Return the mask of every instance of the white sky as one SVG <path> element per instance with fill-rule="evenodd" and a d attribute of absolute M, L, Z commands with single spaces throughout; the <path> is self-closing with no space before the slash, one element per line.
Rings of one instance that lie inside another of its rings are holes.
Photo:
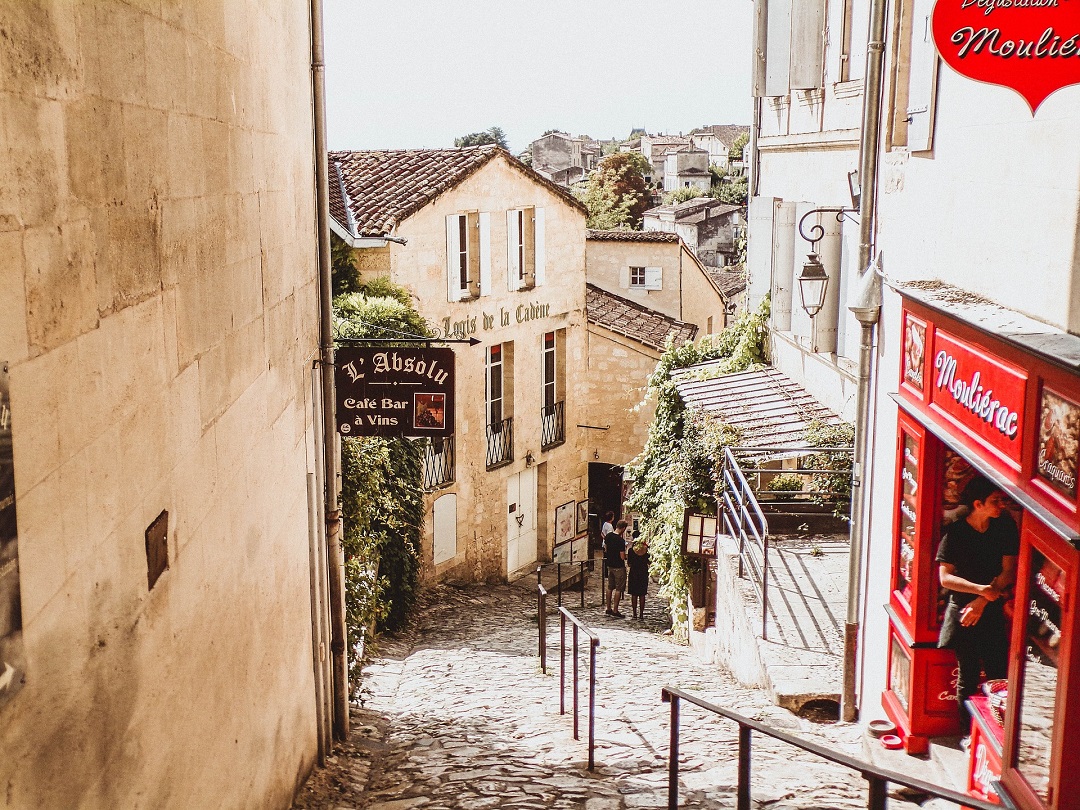
<path fill-rule="evenodd" d="M 455 137 L 496 126 L 504 128 L 515 153 L 551 127 L 599 138 L 626 137 L 634 125 L 652 132 L 678 132 L 709 124 L 749 123 L 752 0 L 534 0 L 528 4 L 494 0 L 325 0 L 328 141 L 331 149 L 451 147 Z"/>

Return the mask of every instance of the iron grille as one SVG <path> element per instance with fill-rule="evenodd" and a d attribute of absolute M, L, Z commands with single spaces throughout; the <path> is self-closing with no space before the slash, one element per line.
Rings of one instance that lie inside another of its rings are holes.
<path fill-rule="evenodd" d="M 487 425 L 487 469 L 494 469 L 513 462 L 513 418 L 509 417 L 500 421 Z"/>
<path fill-rule="evenodd" d="M 425 490 L 431 491 L 453 484 L 455 477 L 454 436 L 430 438 L 424 451 L 423 466 L 423 478 Z"/>
<path fill-rule="evenodd" d="M 546 450 L 565 443 L 564 401 L 559 401 L 550 406 L 542 407 L 542 428 L 541 449 Z"/>

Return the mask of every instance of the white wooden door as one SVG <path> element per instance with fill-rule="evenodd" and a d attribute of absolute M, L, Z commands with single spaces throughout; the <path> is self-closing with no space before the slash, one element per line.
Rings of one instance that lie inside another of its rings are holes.
<path fill-rule="evenodd" d="M 506 555 L 508 575 L 536 562 L 537 550 L 537 525 L 536 521 L 537 481 L 536 468 L 531 468 L 510 476 L 507 481 L 507 544 Z"/>

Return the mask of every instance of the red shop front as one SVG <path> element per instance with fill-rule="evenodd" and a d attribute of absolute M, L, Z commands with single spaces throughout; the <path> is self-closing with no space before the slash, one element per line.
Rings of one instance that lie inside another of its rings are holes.
<path fill-rule="evenodd" d="M 1069 760 L 1080 763 L 1080 669 L 1074 596 L 1080 570 L 1077 474 L 1080 436 L 1080 339 L 1060 333 L 1040 343 L 1036 335 L 1004 340 L 927 302 L 904 296 L 901 378 L 895 398 L 899 406 L 888 649 L 888 686 L 883 695 L 883 708 L 897 727 L 908 753 L 924 753 L 931 737 L 970 734 L 968 785 L 970 794 L 996 801 L 992 784 L 998 780 L 1021 808 L 1080 808 L 1080 769 Z M 953 651 L 936 647 L 946 600 L 935 559 L 944 525 L 965 515 L 958 498 L 966 483 L 979 473 L 998 485 L 1013 502 L 1009 510 L 1019 530 L 1020 546 L 1015 587 L 1004 596 L 1009 655 L 1007 683 L 992 683 L 993 700 L 980 694 L 970 702 L 972 729 L 961 728 L 956 693 L 957 664 Z"/>

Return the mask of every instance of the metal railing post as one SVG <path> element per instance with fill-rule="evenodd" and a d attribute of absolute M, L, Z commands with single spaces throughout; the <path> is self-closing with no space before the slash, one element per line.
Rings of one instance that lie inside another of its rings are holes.
<path fill-rule="evenodd" d="M 578 678 L 579 672 L 579 660 L 578 627 L 575 622 L 572 633 L 573 635 L 573 738 L 578 741 L 579 737 L 578 718 L 579 714 Z"/>
<path fill-rule="evenodd" d="M 596 664 L 598 639 L 590 639 L 590 682 L 589 705 L 589 731 L 588 754 L 588 769 L 593 771 L 595 763 L 594 755 L 595 749 L 595 710 L 596 688 Z"/>
<path fill-rule="evenodd" d="M 768 595 L 768 537 L 766 536 L 763 541 L 762 585 L 762 639 L 767 640 Z"/>
<path fill-rule="evenodd" d="M 606 606 L 607 602 L 606 600 L 607 594 L 606 588 L 607 576 L 607 566 L 606 555 L 602 560 L 600 582 L 600 601 L 602 605 Z"/>
<path fill-rule="evenodd" d="M 585 608 L 585 578 L 584 574 L 585 570 L 585 565 L 584 561 L 579 561 L 579 582 L 581 594 L 581 608 Z"/>
<path fill-rule="evenodd" d="M 538 614 L 539 636 L 539 652 L 542 674 L 547 674 L 546 667 L 546 593 L 542 585 L 538 585 Z"/>
<path fill-rule="evenodd" d="M 562 589 L 561 585 L 562 581 L 561 572 L 561 561 L 557 565 L 557 604 L 560 608 L 562 605 Z"/>
<path fill-rule="evenodd" d="M 564 614 L 560 614 L 560 715 L 565 715 L 565 640 L 566 618 Z"/>
<path fill-rule="evenodd" d="M 867 804 L 868 810 L 886 810 L 887 806 L 887 781 L 874 774 L 864 773 L 863 775 L 866 779 L 868 783 L 868 800 Z"/>
<path fill-rule="evenodd" d="M 679 788 L 678 784 L 679 770 L 680 699 L 678 695 L 668 694 L 665 689 L 664 695 L 670 702 L 670 723 L 668 777 L 668 810 L 675 810 L 678 806 Z"/>
<path fill-rule="evenodd" d="M 740 723 L 739 728 L 738 761 L 737 810 L 750 810 L 751 804 L 750 776 L 751 772 L 751 728 Z"/>

